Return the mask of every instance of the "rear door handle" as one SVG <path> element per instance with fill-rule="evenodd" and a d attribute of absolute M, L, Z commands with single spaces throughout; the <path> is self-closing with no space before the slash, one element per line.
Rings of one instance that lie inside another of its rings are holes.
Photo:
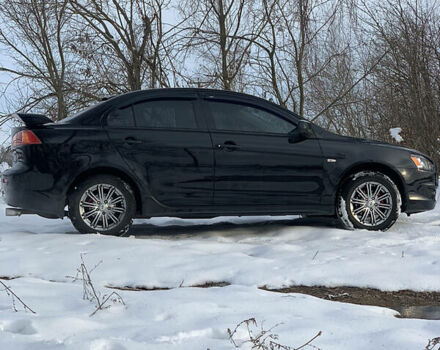
<path fill-rule="evenodd" d="M 140 140 L 139 140 L 133 137 L 128 137 L 126 138 L 125 138 L 124 142 L 128 144 L 140 144 L 144 141 Z"/>
<path fill-rule="evenodd" d="M 234 151 L 234 150 L 238 149 L 238 147 L 236 143 L 232 141 L 226 141 L 222 144 L 216 144 L 215 148 L 218 150 Z"/>

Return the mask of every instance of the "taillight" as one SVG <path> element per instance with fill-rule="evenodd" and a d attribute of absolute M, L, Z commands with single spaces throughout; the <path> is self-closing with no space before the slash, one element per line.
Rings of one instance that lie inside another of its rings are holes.
<path fill-rule="evenodd" d="M 12 147 L 15 147 L 25 145 L 41 144 L 42 143 L 38 137 L 30 130 L 22 130 L 14 135 L 12 141 Z"/>

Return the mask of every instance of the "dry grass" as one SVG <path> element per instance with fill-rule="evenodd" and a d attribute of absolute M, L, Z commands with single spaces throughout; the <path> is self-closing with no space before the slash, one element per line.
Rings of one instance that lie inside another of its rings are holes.
<path fill-rule="evenodd" d="M 34 314 L 36 314 L 36 312 L 31 309 L 27 304 L 23 302 L 21 298 L 17 296 L 13 290 L 3 282 L 0 279 L 0 284 L 3 288 L 3 292 L 4 290 L 8 296 L 11 297 L 12 306 L 14 311 L 17 312 L 18 312 L 16 305 L 16 301 L 17 301 L 21 304 L 25 311 L 27 311 L 27 310 L 33 313 Z"/>
<path fill-rule="evenodd" d="M 76 281 L 82 281 L 83 287 L 83 300 L 87 300 L 95 304 L 95 310 L 89 315 L 91 316 L 95 315 L 99 310 L 103 310 L 109 308 L 113 304 L 117 303 L 125 305 L 125 303 L 123 299 L 117 292 L 113 292 L 109 294 L 103 294 L 96 289 L 91 278 L 91 273 L 103 262 L 101 261 L 97 264 L 89 271 L 85 263 L 83 254 L 80 255 L 81 261 L 80 267 L 77 269 L 77 273 L 74 277 L 70 276 L 65 277 L 72 278 L 74 282 Z"/>
<path fill-rule="evenodd" d="M 279 343 L 279 338 L 278 334 L 273 333 L 273 329 L 274 329 L 281 324 L 278 324 L 266 330 L 263 328 L 263 323 L 259 324 L 254 318 L 250 318 L 239 323 L 232 332 L 228 327 L 229 340 L 236 349 L 240 348 L 243 344 L 247 343 L 251 345 L 251 349 L 262 350 L 296 350 L 308 348 L 313 348 L 317 350 L 322 350 L 311 343 L 323 333 L 320 331 L 312 338 L 299 347 L 290 346 Z M 239 340 L 235 339 L 238 331 L 243 328 L 246 330 L 248 339 L 244 340 Z"/>
<path fill-rule="evenodd" d="M 440 337 L 439 337 L 429 340 L 429 341 L 425 348 L 425 350 L 440 350 Z M 438 346 L 438 347 L 435 346 L 439 345 Z"/>

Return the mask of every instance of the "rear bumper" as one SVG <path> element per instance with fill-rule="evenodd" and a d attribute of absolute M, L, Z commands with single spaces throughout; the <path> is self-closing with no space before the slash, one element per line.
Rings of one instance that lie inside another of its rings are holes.
<path fill-rule="evenodd" d="M 434 172 L 425 172 L 414 169 L 399 169 L 405 181 L 405 186 L 406 198 L 405 198 L 403 211 L 409 214 L 432 210 L 436 204 L 436 194 L 438 183 L 438 175 Z"/>
<path fill-rule="evenodd" d="M 18 163 L 12 168 L 5 171 L 2 175 L 1 181 L 2 183 L 2 191 L 6 204 L 10 206 L 23 209 L 43 216 L 52 217 L 57 217 L 62 218 L 64 215 L 64 197 L 61 192 L 56 189 L 54 185 L 54 177 L 50 174 L 45 174 L 31 169 L 25 165 Z"/>

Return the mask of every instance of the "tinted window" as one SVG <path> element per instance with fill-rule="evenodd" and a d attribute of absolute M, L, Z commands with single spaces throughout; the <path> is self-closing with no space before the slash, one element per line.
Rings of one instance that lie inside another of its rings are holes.
<path fill-rule="evenodd" d="M 278 116 L 261 109 L 239 104 L 222 102 L 208 101 L 212 115 L 214 119 L 215 129 L 220 130 L 271 133 L 279 133 L 286 134 L 295 128 L 294 124 L 293 124 Z"/>
<path fill-rule="evenodd" d="M 157 100 L 155 101 L 148 101 L 136 104 L 134 109 L 137 127 L 158 128 L 197 128 L 197 125 L 192 101 L 188 100 Z"/>
<path fill-rule="evenodd" d="M 132 106 L 130 104 L 130 106 L 112 111 L 113 112 L 110 112 L 107 118 L 107 125 L 111 127 L 134 127 L 134 119 Z"/>

